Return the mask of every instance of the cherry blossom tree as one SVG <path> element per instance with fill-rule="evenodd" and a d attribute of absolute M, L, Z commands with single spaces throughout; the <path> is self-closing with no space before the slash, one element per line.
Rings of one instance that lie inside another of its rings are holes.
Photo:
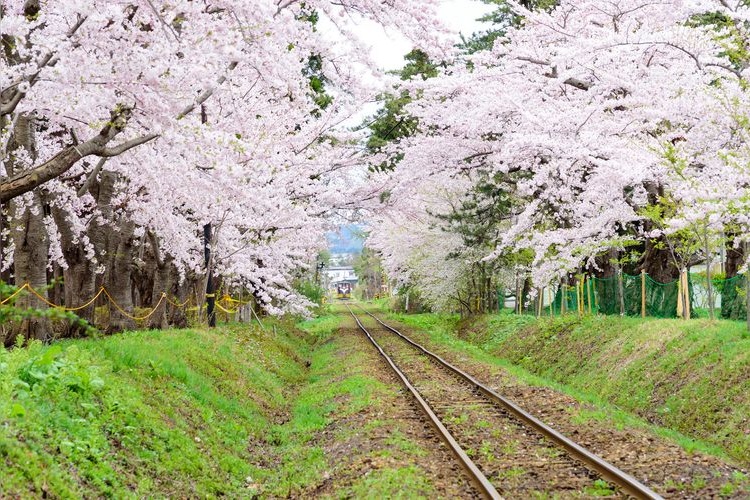
<path fill-rule="evenodd" d="M 0 2 L 0 30 L 4 49 L 0 61 L 0 157 L 6 169 L 0 177 L 0 200 L 4 205 L 3 269 L 12 269 L 13 279 L 43 291 L 53 276 L 65 277 L 60 300 L 70 307 L 89 299 L 103 283 L 122 307 L 155 304 L 161 292 L 185 296 L 188 288 L 177 283 L 198 283 L 203 277 L 200 231 L 207 222 L 215 225 L 213 264 L 227 281 L 247 287 L 269 312 L 302 311 L 306 302 L 291 287 L 292 278 L 324 244 L 325 215 L 344 199 L 334 177 L 352 164 L 352 139 L 339 125 L 375 92 L 361 83 L 357 71 L 371 66 L 354 33 L 358 20 L 366 17 L 405 34 L 433 55 L 446 50 L 434 18 L 434 2 L 354 0 L 343 1 L 165 2 L 149 0 L 52 2 L 28 0 Z M 323 16 L 348 43 L 337 44 L 317 26 Z M 133 326 L 126 318 L 116 319 L 113 329 Z M 43 338 L 46 324 L 26 333 Z M 91 316 L 93 305 L 82 314 Z"/>
<path fill-rule="evenodd" d="M 680 265 L 663 245 L 664 236 L 678 232 L 690 221 L 710 212 L 713 225 L 742 220 L 738 188 L 745 185 L 743 127 L 744 117 L 748 7 L 742 2 L 710 1 L 564 0 L 551 10 L 529 10 L 517 3 L 507 2 L 524 21 L 496 41 L 491 51 L 480 51 L 451 65 L 440 78 L 412 82 L 412 90 L 422 96 L 405 110 L 420 122 L 421 132 L 389 152 L 403 157 L 394 176 L 402 182 L 446 173 L 455 179 L 474 169 L 490 169 L 519 200 L 512 225 L 504 230 L 496 251 L 486 258 L 497 258 L 511 249 L 533 250 L 533 277 L 540 286 L 585 266 L 602 271 L 602 254 L 637 246 L 641 256 L 637 265 L 656 277 L 673 278 Z M 678 209 L 662 228 L 657 228 L 644 209 L 667 198 L 678 200 Z"/>

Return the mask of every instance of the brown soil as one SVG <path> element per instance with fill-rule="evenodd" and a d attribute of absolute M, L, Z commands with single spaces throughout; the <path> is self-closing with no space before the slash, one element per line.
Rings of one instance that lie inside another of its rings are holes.
<path fill-rule="evenodd" d="M 334 495 L 338 496 L 361 478 L 381 469 L 415 466 L 420 469 L 434 490 L 424 494 L 446 498 L 471 498 L 479 496 L 456 460 L 415 406 L 398 381 L 373 347 L 366 340 L 350 318 L 344 322 L 337 335 L 337 340 L 341 348 L 339 355 L 342 360 L 353 355 L 362 356 L 366 361 L 364 373 L 385 385 L 384 394 L 379 394 L 377 404 L 369 405 L 357 413 L 336 419 L 321 433 L 314 444 L 322 447 L 331 466 L 315 490 L 306 492 L 305 497 Z M 409 452 L 393 444 L 394 436 L 402 437 L 408 443 L 422 449 L 424 453 Z"/>
<path fill-rule="evenodd" d="M 748 473 L 720 459 L 700 453 L 690 453 L 670 440 L 655 435 L 646 428 L 622 428 L 605 418 L 591 418 L 596 409 L 591 405 L 580 402 L 567 395 L 546 387 L 529 386 L 521 382 L 500 367 L 471 359 L 465 354 L 430 341 L 427 335 L 391 321 L 386 321 L 414 340 L 462 369 L 504 396 L 513 401 L 549 425 L 611 463 L 635 477 L 666 498 L 750 498 L 746 489 L 727 488 L 736 473 Z"/>
<path fill-rule="evenodd" d="M 372 335 L 417 388 L 441 419 L 454 437 L 501 494 L 508 498 L 588 498 L 603 490 L 594 484 L 600 477 L 560 450 L 540 435 L 524 427 L 513 417 L 487 400 L 464 382 L 458 379 L 370 318 L 360 318 Z"/>

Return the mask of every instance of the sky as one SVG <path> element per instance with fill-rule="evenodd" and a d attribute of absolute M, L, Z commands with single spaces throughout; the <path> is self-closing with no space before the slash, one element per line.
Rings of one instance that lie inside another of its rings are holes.
<path fill-rule="evenodd" d="M 386 32 L 380 25 L 373 22 L 363 22 L 358 33 L 365 44 L 371 47 L 372 57 L 379 66 L 387 70 L 400 69 L 404 64 L 403 56 L 411 50 L 411 45 L 401 34 L 391 31 Z M 477 0 L 444 0 L 439 7 L 439 14 L 442 20 L 448 28 L 467 36 L 476 31 L 486 29 L 486 25 L 475 20 L 493 8 Z M 461 40 L 457 38 L 457 42 Z"/>
<path fill-rule="evenodd" d="M 412 48 L 411 43 L 401 34 L 393 30 L 386 30 L 381 26 L 373 21 L 363 20 L 359 22 L 357 33 L 364 45 L 369 46 L 371 51 L 371 58 L 380 69 L 387 70 L 396 70 L 402 68 L 405 63 L 403 58 Z M 493 10 L 494 6 L 487 5 L 478 0 L 442 0 L 438 10 L 441 19 L 448 29 L 456 32 L 456 43 L 460 42 L 460 34 L 468 36 L 477 31 L 487 29 L 487 25 L 476 21 L 479 17 Z M 378 108 L 379 104 L 372 102 L 367 104 L 356 114 L 344 122 L 341 126 L 350 127 L 358 126 L 368 116 L 372 115 Z M 377 87 L 381 87 L 382 83 L 371 79 L 371 74 L 363 68 L 362 78 Z M 328 30 L 332 33 L 336 30 L 325 18 L 321 18 L 321 25 L 324 31 Z M 333 40 L 337 36 L 332 34 Z"/>

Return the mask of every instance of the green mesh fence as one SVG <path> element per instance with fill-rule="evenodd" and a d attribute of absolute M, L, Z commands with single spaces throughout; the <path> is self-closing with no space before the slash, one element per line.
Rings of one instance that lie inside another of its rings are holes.
<path fill-rule="evenodd" d="M 621 287 L 617 277 L 605 278 L 592 278 L 590 287 L 592 288 L 592 311 L 604 314 L 612 315 L 621 313 L 631 316 L 637 316 L 641 315 L 641 280 L 640 276 L 634 276 L 623 274 Z"/>
<path fill-rule="evenodd" d="M 562 312 L 574 312 L 578 311 L 578 293 L 575 288 L 564 287 L 565 291 L 563 293 L 563 287 L 559 287 L 556 293 L 552 305 L 553 311 L 556 315 Z"/>
<path fill-rule="evenodd" d="M 673 318 L 677 317 L 677 306 L 679 285 L 677 280 L 666 283 L 659 282 L 652 279 L 646 274 L 646 316 L 665 318 Z"/>
<path fill-rule="evenodd" d="M 564 313 L 588 312 L 609 315 L 641 316 L 644 310 L 647 317 L 672 318 L 677 317 L 677 305 L 679 289 L 678 280 L 666 283 L 659 282 L 648 276 L 622 274 L 621 282 L 617 277 L 603 278 L 592 277 L 577 285 L 567 286 L 558 286 L 554 292 L 546 294 L 542 315 L 557 315 Z M 711 279 L 712 289 L 710 294 L 706 277 L 699 274 L 688 274 L 691 317 L 708 317 L 711 302 L 714 306 L 715 316 L 727 319 L 744 320 L 747 315 L 745 303 L 745 279 L 742 274 L 729 279 Z M 535 300 L 524 309 L 525 313 L 536 314 Z"/>
<path fill-rule="evenodd" d="M 709 317 L 712 303 L 715 317 L 738 320 L 745 319 L 747 314 L 745 299 L 745 282 L 744 275 L 740 275 L 727 279 L 712 279 L 711 293 L 709 293 L 708 281 L 705 275 L 697 274 L 689 274 L 689 280 L 692 314 L 696 317 Z"/>
<path fill-rule="evenodd" d="M 715 287 L 721 293 L 720 307 L 721 311 L 720 314 L 723 319 L 743 320 L 747 319 L 745 275 L 739 275 L 726 280 L 721 280 L 721 286 Z"/>

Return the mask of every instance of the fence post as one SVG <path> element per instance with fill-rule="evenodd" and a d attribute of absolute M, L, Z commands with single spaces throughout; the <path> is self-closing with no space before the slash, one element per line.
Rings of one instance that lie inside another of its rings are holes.
<path fill-rule="evenodd" d="M 641 273 L 641 314 L 642 318 L 646 318 L 646 272 L 644 268 Z"/>
<path fill-rule="evenodd" d="M 560 311 L 561 316 L 565 314 L 567 307 L 567 286 L 566 284 L 562 284 L 561 300 L 561 304 Z"/>
<path fill-rule="evenodd" d="M 617 273 L 617 282 L 619 301 L 620 311 L 620 315 L 623 316 L 625 315 L 625 304 L 624 293 L 623 274 L 622 270 L 618 268 Z"/>
<path fill-rule="evenodd" d="M 678 307 L 677 311 L 679 316 L 681 315 L 683 319 L 690 319 L 690 307 L 688 283 L 687 268 L 681 270 L 678 285 Z"/>
<path fill-rule="evenodd" d="M 583 285 L 586 281 L 586 276 L 584 275 L 583 279 L 579 279 L 576 285 L 576 297 L 578 297 L 578 317 L 582 317 L 586 307 L 585 299 L 583 295 Z"/>
<path fill-rule="evenodd" d="M 591 287 L 592 289 L 592 278 L 591 276 L 587 276 L 587 281 L 586 279 L 587 287 L 588 300 L 589 310 L 589 314 L 593 314 L 592 292 Z"/>
<path fill-rule="evenodd" d="M 544 288 L 542 287 L 543 288 L 538 288 L 537 308 L 536 315 L 538 319 L 541 316 L 543 308 L 543 294 Z"/>

